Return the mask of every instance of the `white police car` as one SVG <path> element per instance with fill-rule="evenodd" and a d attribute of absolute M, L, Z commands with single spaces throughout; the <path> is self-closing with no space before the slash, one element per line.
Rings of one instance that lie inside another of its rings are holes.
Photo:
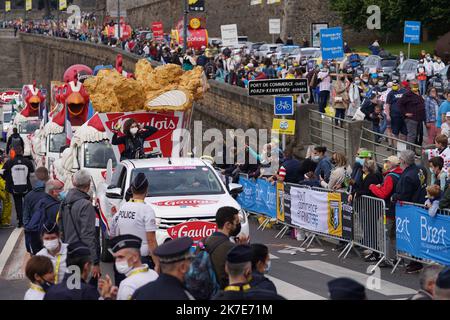
<path fill-rule="evenodd" d="M 121 204 L 125 202 L 126 192 L 129 188 L 132 180 L 138 173 L 142 172 L 146 175 L 149 182 L 149 193 L 145 201 L 153 207 L 156 215 L 156 222 L 159 229 L 156 233 L 158 245 L 173 237 L 190 236 L 201 238 L 208 236 L 213 232 L 211 226 L 215 221 L 215 216 L 218 209 L 224 206 L 230 206 L 238 209 L 241 223 L 241 234 L 248 236 L 249 232 L 248 216 L 233 197 L 244 190 L 240 184 L 229 184 L 228 188 L 208 161 L 194 158 L 153 158 L 155 159 L 125 160 L 118 164 L 111 177 L 107 174 L 107 182 L 100 184 L 97 190 L 97 201 L 100 211 L 102 227 L 102 251 L 102 260 L 108 260 L 108 254 L 106 240 L 109 236 L 109 227 L 113 214 L 119 210 Z M 197 222 L 190 225 L 187 221 Z"/>

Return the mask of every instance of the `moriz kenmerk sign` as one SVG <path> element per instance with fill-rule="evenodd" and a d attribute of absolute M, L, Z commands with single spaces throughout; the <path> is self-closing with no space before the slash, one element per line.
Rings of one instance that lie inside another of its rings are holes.
<path fill-rule="evenodd" d="M 276 79 L 274 80 L 260 80 L 250 81 L 248 87 L 250 96 L 278 95 L 289 95 L 304 94 L 308 93 L 308 84 L 307 79 Z"/>

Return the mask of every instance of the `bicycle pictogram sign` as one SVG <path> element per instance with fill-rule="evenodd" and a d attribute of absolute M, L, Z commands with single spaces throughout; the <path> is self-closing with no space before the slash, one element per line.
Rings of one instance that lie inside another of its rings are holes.
<path fill-rule="evenodd" d="M 278 116 L 293 115 L 294 113 L 294 104 L 293 97 L 291 96 L 288 96 L 284 97 L 275 97 L 274 102 L 274 115 Z"/>

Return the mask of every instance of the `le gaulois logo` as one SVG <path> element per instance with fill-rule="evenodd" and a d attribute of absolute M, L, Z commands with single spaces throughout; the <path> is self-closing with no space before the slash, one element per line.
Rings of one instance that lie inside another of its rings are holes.
<path fill-rule="evenodd" d="M 16 91 L 6 91 L 4 92 L 0 92 L 0 102 L 4 103 L 8 103 L 12 101 L 14 99 L 18 99 L 20 96 L 20 92 Z"/>
<path fill-rule="evenodd" d="M 169 235 L 172 239 L 183 237 L 190 237 L 194 241 L 198 241 L 204 238 L 212 235 L 217 229 L 217 227 L 215 223 L 203 221 L 188 221 L 169 228 L 167 231 Z"/>
<path fill-rule="evenodd" d="M 179 200 L 172 200 L 162 201 L 154 203 L 153 204 L 157 206 L 167 206 L 171 207 L 175 206 L 186 207 L 197 207 L 201 205 L 203 205 L 214 204 L 218 202 L 217 200 L 209 200 L 189 199 L 183 199 Z"/>

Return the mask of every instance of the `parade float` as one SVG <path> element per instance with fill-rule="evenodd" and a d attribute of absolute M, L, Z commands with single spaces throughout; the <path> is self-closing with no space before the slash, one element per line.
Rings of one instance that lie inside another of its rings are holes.
<path fill-rule="evenodd" d="M 22 97 L 22 103 L 21 110 L 15 114 L 12 126 L 9 126 L 7 134 L 7 139 L 13 132 L 13 128 L 17 128 L 18 132 L 24 141 L 24 156 L 28 157 L 32 157 L 31 148 L 31 136 L 36 130 L 40 128 L 42 114 L 46 107 L 46 93 L 41 89 L 36 87 L 36 81 L 33 81 L 33 84 L 23 86 L 21 95 Z"/>
<path fill-rule="evenodd" d="M 144 142 L 145 153 L 159 153 L 164 157 L 177 157 L 188 139 L 194 101 L 201 99 L 207 88 L 207 83 L 201 67 L 187 72 L 183 71 L 180 66 L 169 64 L 155 68 L 145 59 L 140 60 L 136 65 L 134 75 L 123 71 L 120 56 L 114 69 L 106 67 L 95 68 L 96 75 L 87 79 L 83 84 L 89 95 L 95 114 L 74 133 L 70 145 L 54 163 L 57 178 L 65 183 L 66 188 L 71 187 L 71 177 L 73 173 L 81 169 L 89 170 L 93 178 L 94 190 L 101 182 L 105 182 L 107 163 L 111 161 L 114 166 L 119 160 L 124 146 L 112 146 L 110 142 L 118 123 L 122 126 L 127 119 L 132 118 L 142 125 L 155 126 L 159 130 Z M 118 135 L 124 135 L 121 130 Z"/>
<path fill-rule="evenodd" d="M 35 132 L 32 136 L 32 154 L 37 166 L 46 166 L 52 175 L 54 173 L 53 162 L 60 157 L 61 150 L 68 145 L 68 141 L 75 131 L 89 119 L 89 96 L 82 83 L 87 77 L 92 75 L 93 71 L 88 67 L 84 65 L 74 65 L 67 69 L 64 75 L 64 82 L 52 81 L 51 86 L 50 107 L 47 115 L 43 115 L 40 129 Z"/>

